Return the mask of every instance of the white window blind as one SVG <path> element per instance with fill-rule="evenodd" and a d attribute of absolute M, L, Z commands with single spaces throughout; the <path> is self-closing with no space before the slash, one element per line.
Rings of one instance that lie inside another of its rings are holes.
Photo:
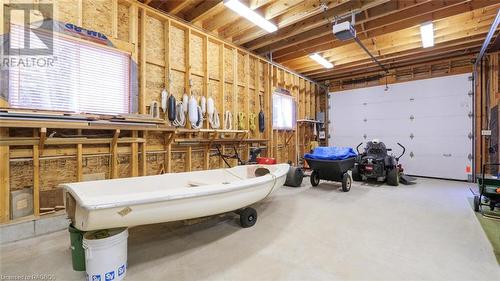
<path fill-rule="evenodd" d="M 10 107 L 68 111 L 82 113 L 115 114 L 129 113 L 130 96 L 129 91 L 129 70 L 130 56 L 124 53 L 100 46 L 58 36 L 54 32 L 53 45 L 53 56 L 55 60 L 52 66 L 43 64 L 40 60 L 34 65 L 29 67 L 21 65 L 9 67 L 9 103 Z M 24 48 L 24 28 L 17 25 L 11 25 L 10 38 L 11 48 Z M 30 49 L 44 46 L 35 34 L 30 34 Z M 17 59 L 23 59 L 22 55 Z"/>
<path fill-rule="evenodd" d="M 296 116 L 295 107 L 295 103 L 293 97 L 286 95 L 278 94 L 273 92 L 273 129 L 287 130 L 291 130 L 295 128 Z"/>

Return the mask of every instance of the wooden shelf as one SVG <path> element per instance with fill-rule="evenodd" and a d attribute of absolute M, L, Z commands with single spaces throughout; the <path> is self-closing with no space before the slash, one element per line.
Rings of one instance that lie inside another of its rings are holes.
<path fill-rule="evenodd" d="M 43 145 L 62 145 L 85 144 L 112 144 L 114 140 L 113 138 L 85 138 L 78 137 L 74 138 L 46 138 Z M 38 145 L 40 141 L 40 137 L 10 137 L 8 138 L 4 138 L 0 140 L 0 145 L 18 146 L 31 145 Z M 136 143 L 144 143 L 146 139 L 142 138 L 134 138 L 125 137 L 117 139 L 117 143 L 125 144 Z"/>
<path fill-rule="evenodd" d="M 117 130 L 115 129 L 126 130 L 151 131 L 176 131 L 175 127 L 153 124 L 121 122 L 103 121 L 85 121 L 79 120 L 77 121 L 68 119 L 60 120 L 37 118 L 22 118 L 0 117 L 0 127 L 9 128 L 7 127 L 20 128 L 47 128 L 70 129 L 108 130 Z"/>

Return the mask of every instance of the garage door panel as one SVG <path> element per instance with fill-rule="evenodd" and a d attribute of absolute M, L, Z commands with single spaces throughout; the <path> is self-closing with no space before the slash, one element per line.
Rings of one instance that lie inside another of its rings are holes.
<path fill-rule="evenodd" d="M 399 155 L 401 151 L 395 142 L 399 142 L 407 147 L 407 153 L 401 160 L 409 173 L 418 175 L 466 180 L 467 176 L 465 167 L 472 164 L 468 157 L 472 152 L 472 142 L 468 135 L 472 133 L 472 119 L 468 116 L 472 110 L 472 100 L 468 94 L 471 88 L 470 74 L 458 75 L 406 82 L 390 85 L 388 91 L 384 91 L 385 86 L 356 89 L 331 94 L 330 129 L 331 143 L 346 146 L 355 146 L 360 142 L 375 138 L 382 140 L 387 146 L 393 148 L 394 155 Z"/>

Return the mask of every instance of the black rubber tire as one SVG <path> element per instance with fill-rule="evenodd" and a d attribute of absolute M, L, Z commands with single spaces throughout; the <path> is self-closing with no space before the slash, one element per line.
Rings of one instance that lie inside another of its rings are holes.
<path fill-rule="evenodd" d="M 399 184 L 399 169 L 396 167 L 389 169 L 387 173 L 387 184 L 393 186 L 398 186 Z"/>
<path fill-rule="evenodd" d="M 344 173 L 342 180 L 342 190 L 343 192 L 347 192 L 350 191 L 352 183 L 352 179 L 349 173 Z"/>
<path fill-rule="evenodd" d="M 473 202 L 474 206 L 474 210 L 475 212 L 479 212 L 480 210 L 480 199 L 479 195 L 475 195 L 474 198 Z"/>
<path fill-rule="evenodd" d="M 244 228 L 252 227 L 256 223 L 257 219 L 257 213 L 255 209 L 248 207 L 239 212 L 240 218 L 240 225 Z"/>
<path fill-rule="evenodd" d="M 310 176 L 310 181 L 312 186 L 314 186 L 314 187 L 319 185 L 320 181 L 319 174 L 317 171 L 313 171 Z"/>
<path fill-rule="evenodd" d="M 287 174 L 285 184 L 286 186 L 295 187 L 300 187 L 302 183 L 304 175 L 304 173 L 302 169 L 298 167 L 293 167 L 291 166 Z"/>
<path fill-rule="evenodd" d="M 352 179 L 355 181 L 362 181 L 362 178 L 359 172 L 359 166 L 357 165 L 355 165 L 352 170 Z"/>

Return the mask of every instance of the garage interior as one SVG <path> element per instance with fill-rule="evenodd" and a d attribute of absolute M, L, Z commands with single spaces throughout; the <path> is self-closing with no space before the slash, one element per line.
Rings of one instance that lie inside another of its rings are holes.
<path fill-rule="evenodd" d="M 498 150 L 500 127 L 500 2 L 485 0 L 304 0 L 0 0 L 1 35 L 0 84 L 0 278 L 9 280 L 334 280 L 500 280 L 500 154 Z"/>

